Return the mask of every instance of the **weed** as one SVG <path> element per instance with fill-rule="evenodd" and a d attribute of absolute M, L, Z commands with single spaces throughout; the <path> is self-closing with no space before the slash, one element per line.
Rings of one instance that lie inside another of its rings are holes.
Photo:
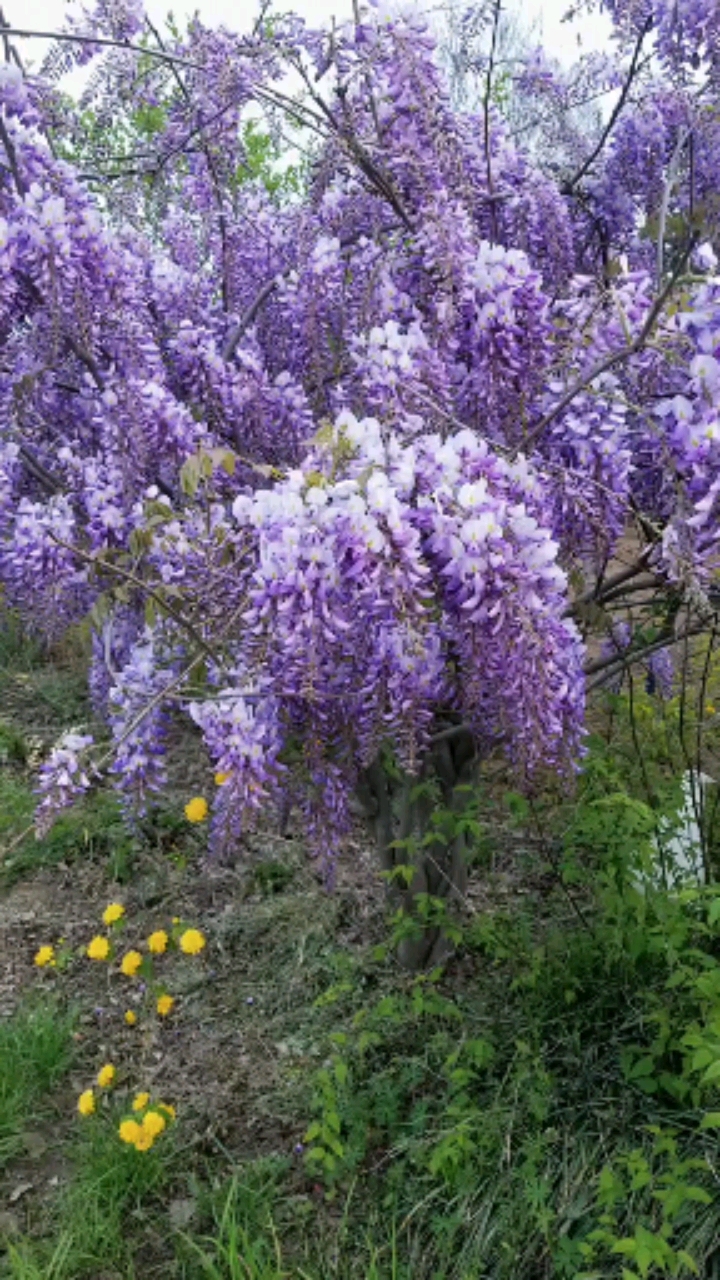
<path fill-rule="evenodd" d="M 23 1129 L 34 1122 L 36 1111 L 46 1109 L 48 1093 L 69 1069 L 74 1057 L 72 1034 L 74 1017 L 48 1002 L 41 1004 L 35 1002 L 23 1006 L 8 1019 L 0 1023 L 0 1167 L 4 1166 L 22 1147 Z"/>
<path fill-rule="evenodd" d="M 140 1242 L 147 1223 L 163 1212 L 160 1192 L 170 1181 L 177 1150 L 171 1139 L 142 1154 L 109 1140 L 106 1126 L 91 1123 L 83 1126 L 72 1152 L 74 1176 L 61 1198 L 59 1208 L 60 1229 L 72 1240 L 72 1249 L 64 1276 L 68 1280 L 95 1277 L 101 1269 L 113 1266 L 127 1273 L 130 1258 Z"/>
<path fill-rule="evenodd" d="M 100 789 L 72 809 L 60 815 L 45 836 L 38 840 L 31 833 L 0 862 L 0 875 L 5 884 L 10 884 L 40 868 L 73 863 L 78 857 L 95 858 L 107 857 L 109 876 L 121 880 L 130 873 L 135 855 L 135 844 L 122 822 L 117 797 Z M 10 847 L 12 838 L 31 825 L 36 799 L 29 786 L 13 777 L 0 775 L 0 843 Z"/>
<path fill-rule="evenodd" d="M 216 1197 L 212 1209 L 212 1230 L 198 1238 L 182 1231 L 177 1233 L 177 1243 L 184 1262 L 184 1275 L 190 1280 L 264 1280 L 283 1280 L 290 1275 L 283 1262 L 282 1249 L 272 1215 L 272 1200 L 277 1193 L 278 1165 L 270 1166 L 266 1177 L 261 1163 L 248 1180 L 235 1175 L 221 1197 Z"/>

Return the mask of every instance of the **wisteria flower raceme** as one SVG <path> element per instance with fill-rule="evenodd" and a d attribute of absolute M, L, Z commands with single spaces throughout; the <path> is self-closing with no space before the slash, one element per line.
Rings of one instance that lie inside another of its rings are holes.
<path fill-rule="evenodd" d="M 163 179 L 148 232 L 145 184 L 122 174 L 96 199 L 81 172 L 54 143 L 53 92 L 9 62 L 0 77 L 8 179 L 0 191 L 0 578 L 5 598 L 49 638 L 92 613 L 92 701 L 113 736 L 110 777 L 133 824 L 166 785 L 169 726 L 187 712 L 201 734 L 217 790 L 184 806 L 190 824 L 209 822 L 209 851 L 230 858 L 259 811 L 295 812 L 331 881 L 333 855 L 351 824 L 350 799 L 370 769 L 388 757 L 411 780 L 433 764 L 436 734 L 462 723 L 479 755 L 502 750 L 524 788 L 547 768 L 571 778 L 581 758 L 585 710 L 584 650 L 573 615 L 595 592 L 626 534 L 640 529 L 656 593 L 700 605 L 717 570 L 720 521 L 720 286 L 717 282 L 720 26 L 715 0 L 602 0 L 616 30 L 618 55 L 582 64 L 587 97 L 620 90 L 620 108 L 591 163 L 568 113 L 536 113 L 550 131 L 527 150 L 506 124 L 499 99 L 485 119 L 454 110 L 429 31 L 420 18 L 374 14 L 324 35 L 288 18 L 256 33 L 251 60 L 240 37 L 196 27 L 167 39 L 182 87 L 148 144 Z M 250 175 L 239 185 L 244 121 L 297 64 L 309 67 L 328 110 L 313 178 L 291 202 L 277 201 Z M 39 774 L 38 835 L 94 782 L 91 736 L 73 729 L 54 746 Z M 571 82 L 536 51 L 517 66 L 516 90 L 561 102 Z M 129 104 L 165 101 L 168 69 L 160 59 L 136 78 L 130 46 L 121 79 Z M 141 5 L 97 5 L 91 29 L 123 43 L 143 27 Z M 662 211 L 668 228 L 703 222 L 683 276 L 674 281 L 674 247 L 649 234 Z M 116 65 L 88 43 L 79 56 L 96 65 L 89 92 L 117 96 Z M 663 69 L 621 89 L 636 46 Z M 139 584 L 131 595 L 107 585 L 128 555 Z M 668 660 L 655 658 L 647 676 L 669 689 Z M 202 117 L 203 147 L 191 145 Z"/>

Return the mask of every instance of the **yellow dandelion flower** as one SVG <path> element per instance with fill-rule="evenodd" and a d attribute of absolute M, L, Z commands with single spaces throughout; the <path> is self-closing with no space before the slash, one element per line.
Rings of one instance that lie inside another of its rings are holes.
<path fill-rule="evenodd" d="M 124 1018 L 125 1022 L 128 1026 L 134 1026 L 137 1022 L 137 1015 L 133 1010 L 129 1010 L 125 1012 Z"/>
<path fill-rule="evenodd" d="M 122 974 L 129 977 L 135 976 L 143 961 L 142 954 L 136 950 L 130 950 L 123 956 L 120 967 Z"/>
<path fill-rule="evenodd" d="M 195 797 L 186 804 L 184 811 L 186 818 L 192 823 L 200 823 L 204 821 L 208 814 L 208 805 L 206 800 L 202 797 Z"/>
<path fill-rule="evenodd" d="M 172 918 L 172 925 L 176 925 L 180 924 L 180 918 L 176 916 Z"/>
<path fill-rule="evenodd" d="M 135 1145 L 142 1134 L 142 1130 L 141 1126 L 136 1120 L 130 1119 L 126 1119 L 121 1122 L 118 1129 L 120 1140 L 130 1145 Z"/>
<path fill-rule="evenodd" d="M 94 1093 L 92 1089 L 87 1089 L 79 1097 L 77 1105 L 78 1112 L 83 1116 L 88 1116 L 94 1113 L 96 1106 Z"/>
<path fill-rule="evenodd" d="M 160 1102 L 156 1106 L 168 1116 L 170 1120 L 175 1120 L 176 1116 L 176 1110 L 172 1105 Z"/>
<path fill-rule="evenodd" d="M 140 1092 L 135 1097 L 132 1104 L 133 1111 L 138 1112 L 143 1110 L 148 1104 L 150 1100 L 150 1096 L 149 1092 Z"/>
<path fill-rule="evenodd" d="M 217 772 L 214 776 L 214 781 L 217 786 L 222 786 L 229 780 L 231 776 L 231 772 Z"/>
<path fill-rule="evenodd" d="M 105 937 L 99 935 L 94 937 L 88 945 L 86 955 L 93 960 L 106 960 L 110 952 L 110 945 L 109 940 Z"/>
<path fill-rule="evenodd" d="M 109 926 L 121 919 L 125 913 L 125 909 L 123 905 L 114 901 L 108 905 L 103 913 L 102 919 L 106 926 Z"/>
<path fill-rule="evenodd" d="M 107 1063 L 99 1070 L 97 1077 L 97 1083 L 100 1088 L 107 1088 L 112 1084 L 116 1075 L 116 1069 L 113 1064 Z"/>
<path fill-rule="evenodd" d="M 713 703 L 707 702 L 705 710 L 708 715 L 714 715 L 716 712 L 716 708 Z"/>
<path fill-rule="evenodd" d="M 180 949 L 186 954 L 193 955 L 197 954 L 205 947 L 206 943 L 205 937 L 199 930 L 191 928 L 185 931 L 181 936 L 179 940 Z"/>
<path fill-rule="evenodd" d="M 158 954 L 162 954 L 166 951 L 168 943 L 168 934 L 163 930 L 157 930 L 150 935 L 147 941 L 148 948 L 151 953 Z"/>
<path fill-rule="evenodd" d="M 163 1115 L 156 1111 L 150 1111 L 144 1117 L 142 1123 L 143 1131 L 150 1134 L 153 1139 L 163 1132 L 166 1126 L 166 1121 Z"/>
<path fill-rule="evenodd" d="M 175 1001 L 173 997 L 167 994 L 164 994 L 158 998 L 156 1006 L 158 1014 L 163 1017 L 169 1015 L 174 1005 Z"/>
<path fill-rule="evenodd" d="M 136 1150 L 140 1152 L 146 1151 L 150 1149 L 154 1142 L 154 1135 L 143 1128 L 140 1128 L 140 1133 L 134 1144 Z"/>
<path fill-rule="evenodd" d="M 34 958 L 34 963 L 39 967 L 44 967 L 51 964 L 54 960 L 55 956 L 54 948 L 50 945 L 44 945 L 39 949 Z"/>

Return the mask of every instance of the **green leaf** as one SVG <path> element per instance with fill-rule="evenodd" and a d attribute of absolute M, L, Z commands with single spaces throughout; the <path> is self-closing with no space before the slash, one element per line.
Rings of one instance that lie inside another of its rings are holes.
<path fill-rule="evenodd" d="M 720 896 L 714 899 L 709 908 L 708 913 L 708 921 L 711 925 L 717 923 L 720 918 Z"/>
<path fill-rule="evenodd" d="M 713 1198 L 706 1189 L 696 1185 L 688 1185 L 683 1188 L 684 1194 L 684 1199 L 689 1201 L 707 1205 L 713 1203 Z"/>
<path fill-rule="evenodd" d="M 634 1257 L 638 1249 L 638 1241 L 633 1237 L 625 1237 L 616 1241 L 612 1248 L 611 1252 L 616 1253 L 623 1254 L 629 1257 Z"/>
<path fill-rule="evenodd" d="M 720 1058 L 714 1061 L 708 1068 L 703 1077 L 703 1081 L 706 1083 L 716 1080 L 720 1078 Z"/>
<path fill-rule="evenodd" d="M 334 1072 L 336 1080 L 340 1085 L 344 1085 L 347 1081 L 349 1072 L 347 1063 L 342 1060 L 337 1060 L 334 1065 Z"/>
<path fill-rule="evenodd" d="M 714 1112 L 710 1112 L 705 1115 L 701 1123 L 701 1129 L 720 1128 L 720 1111 L 716 1111 Z"/>
<path fill-rule="evenodd" d="M 645 1055 L 636 1061 L 629 1073 L 629 1079 L 635 1079 L 650 1075 L 654 1072 L 655 1066 L 655 1060 L 649 1055 Z"/>

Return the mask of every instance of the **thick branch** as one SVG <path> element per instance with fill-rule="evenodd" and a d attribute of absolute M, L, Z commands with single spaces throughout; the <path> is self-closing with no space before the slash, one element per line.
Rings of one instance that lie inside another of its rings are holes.
<path fill-rule="evenodd" d="M 53 495 L 61 491 L 62 486 L 59 480 L 50 472 L 44 466 L 25 445 L 19 445 L 19 456 L 26 469 L 42 486 L 48 494 Z"/>
<path fill-rule="evenodd" d="M 568 610 L 569 614 L 577 607 L 597 601 L 605 597 L 606 593 L 626 583 L 645 571 L 648 559 L 654 548 L 650 544 L 641 552 L 636 561 L 620 570 L 602 582 L 596 583 L 573 602 Z"/>
<path fill-rule="evenodd" d="M 278 286 L 278 280 L 276 276 L 264 285 L 256 296 L 243 313 L 237 324 L 228 336 L 222 351 L 222 360 L 229 361 L 233 356 L 239 343 L 247 330 L 252 324 L 265 303 Z"/>

